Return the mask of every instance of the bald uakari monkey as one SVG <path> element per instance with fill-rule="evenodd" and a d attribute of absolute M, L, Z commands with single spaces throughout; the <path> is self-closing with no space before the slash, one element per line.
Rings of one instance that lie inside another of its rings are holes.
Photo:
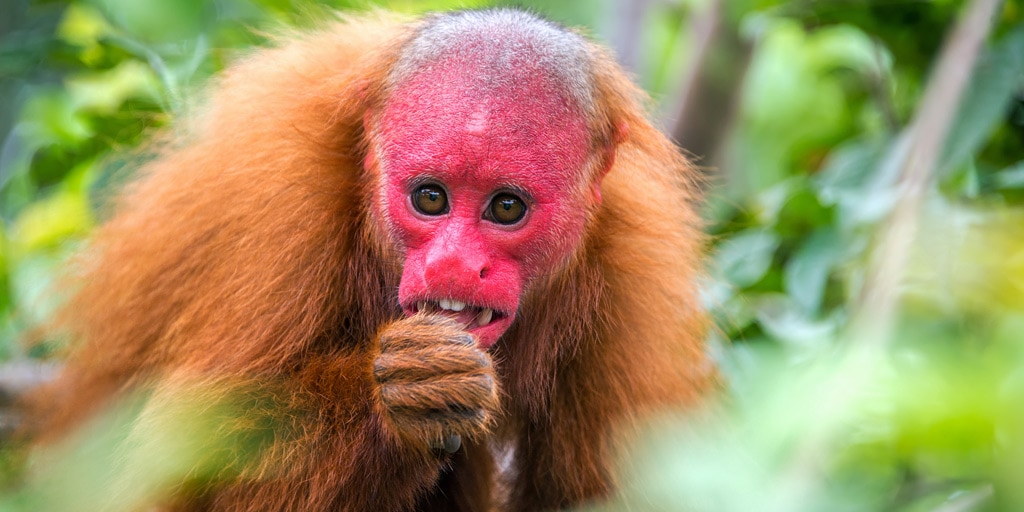
<path fill-rule="evenodd" d="M 56 324 L 77 342 L 61 377 L 44 394 L 40 444 L 59 437 L 137 387 L 151 387 L 151 409 L 167 403 L 182 386 L 215 397 L 230 390 L 266 396 L 241 414 L 273 416 L 273 422 L 237 421 L 237 427 L 273 424 L 270 444 L 233 477 L 176 488 L 164 505 L 170 508 L 226 510 L 531 510 L 564 508 L 608 495 L 614 488 L 612 461 L 623 434 L 659 408 L 692 405 L 705 392 L 712 374 L 702 343 L 708 326 L 695 286 L 704 244 L 695 210 L 694 170 L 676 148 L 645 119 L 641 94 L 603 49 L 573 31 L 521 11 L 499 9 L 438 14 L 406 23 L 381 14 L 341 20 L 324 30 L 292 37 L 243 59 L 212 84 L 207 102 L 164 143 L 121 192 L 79 262 L 76 290 Z"/>

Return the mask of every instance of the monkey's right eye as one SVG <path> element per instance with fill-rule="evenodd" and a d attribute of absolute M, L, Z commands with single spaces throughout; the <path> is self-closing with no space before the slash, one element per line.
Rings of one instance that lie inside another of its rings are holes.
<path fill-rule="evenodd" d="M 442 214 L 448 211 L 448 203 L 446 193 L 440 186 L 431 184 L 421 186 L 414 191 L 412 195 L 412 202 L 418 212 L 427 215 L 434 216 Z"/>

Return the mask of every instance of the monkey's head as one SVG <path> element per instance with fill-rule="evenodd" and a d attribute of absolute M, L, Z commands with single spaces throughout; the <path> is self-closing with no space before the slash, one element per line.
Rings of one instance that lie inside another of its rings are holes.
<path fill-rule="evenodd" d="M 367 165 L 375 168 L 381 181 L 373 210 L 404 258 L 399 294 L 401 309 L 408 315 L 425 310 L 449 315 L 467 326 L 485 349 L 494 344 L 513 322 L 525 292 L 538 277 L 557 271 L 579 246 L 588 214 L 600 200 L 600 180 L 610 163 L 613 146 L 594 134 L 596 111 L 588 46 L 581 37 L 535 17 L 515 11 L 502 11 L 502 15 L 483 17 L 472 11 L 430 18 L 404 46 L 388 80 L 384 105 L 370 120 L 371 146 Z"/>

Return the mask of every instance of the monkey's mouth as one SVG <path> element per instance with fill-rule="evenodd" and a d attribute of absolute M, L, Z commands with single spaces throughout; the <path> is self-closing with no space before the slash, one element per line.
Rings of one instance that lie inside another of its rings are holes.
<path fill-rule="evenodd" d="M 421 300 L 412 305 L 413 314 L 421 312 L 442 314 L 451 318 L 470 329 L 477 327 L 485 327 L 499 320 L 505 316 L 502 312 L 490 308 L 468 304 L 454 299 L 442 299 L 438 300 Z"/>
<path fill-rule="evenodd" d="M 453 299 L 421 299 L 408 304 L 403 308 L 408 315 L 419 313 L 438 314 L 446 316 L 465 326 L 466 330 L 475 335 L 481 348 L 486 349 L 493 345 L 509 326 L 511 322 L 511 316 L 505 312 L 494 308 L 471 304 Z"/>

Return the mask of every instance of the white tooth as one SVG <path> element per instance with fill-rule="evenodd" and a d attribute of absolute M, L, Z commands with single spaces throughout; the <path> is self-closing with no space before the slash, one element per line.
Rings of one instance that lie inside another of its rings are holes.
<path fill-rule="evenodd" d="M 466 307 L 465 303 L 455 300 L 449 300 L 449 309 L 456 312 L 461 311 Z"/>
<path fill-rule="evenodd" d="M 451 302 L 446 299 L 442 299 L 438 301 L 439 306 L 443 309 L 450 310 L 451 308 Z"/>
<path fill-rule="evenodd" d="M 481 312 L 477 317 L 477 324 L 480 326 L 486 326 L 492 320 L 493 311 L 488 308 L 484 308 Z"/>

